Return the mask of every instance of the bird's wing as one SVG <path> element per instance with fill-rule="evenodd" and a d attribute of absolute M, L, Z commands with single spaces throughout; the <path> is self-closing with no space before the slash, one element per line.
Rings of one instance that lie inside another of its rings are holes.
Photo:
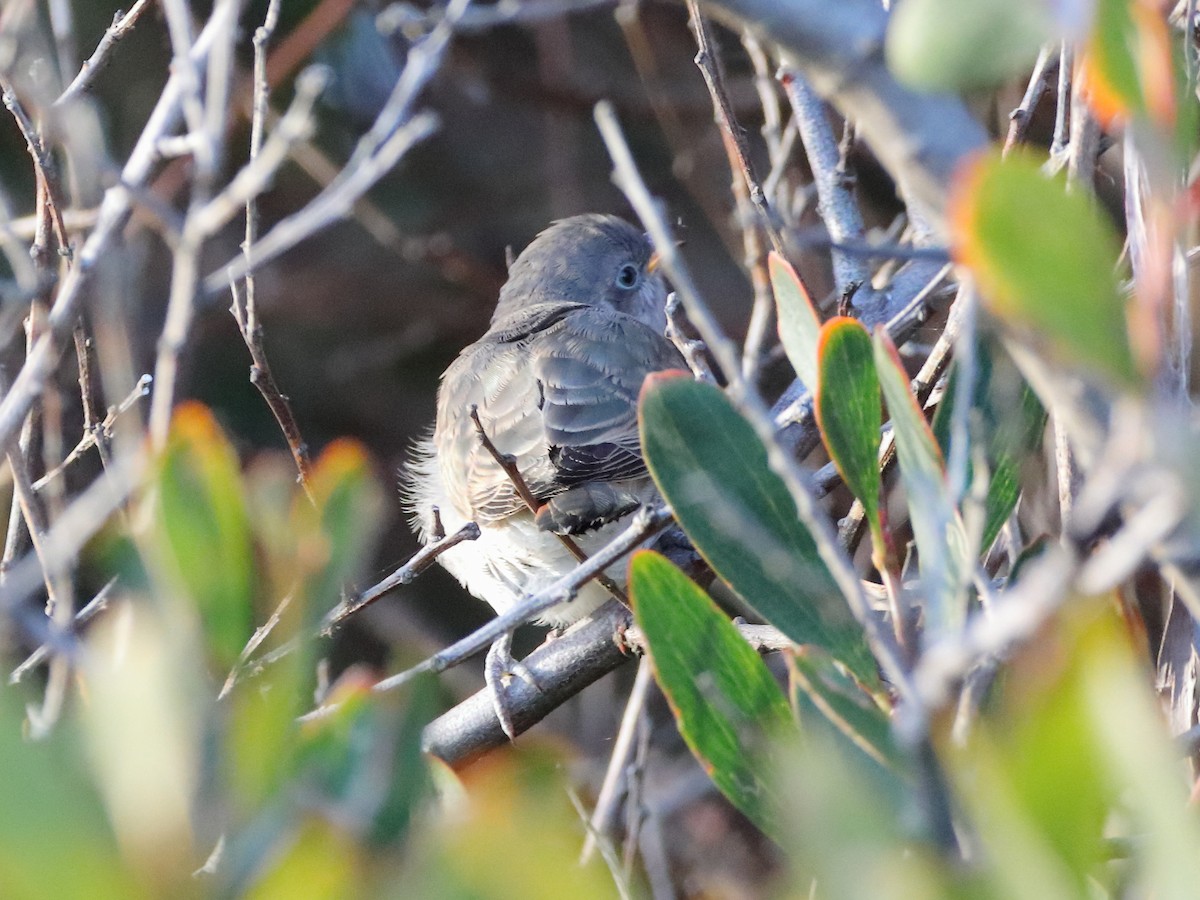
<path fill-rule="evenodd" d="M 645 472 L 637 428 L 637 398 L 647 373 L 685 366 L 676 348 L 665 338 L 634 318 L 605 309 L 586 307 L 571 313 L 530 343 L 530 356 L 542 399 L 542 424 L 557 484 L 565 487 L 637 477 Z"/>
<path fill-rule="evenodd" d="M 636 418 L 638 393 L 646 374 L 684 365 L 673 345 L 644 324 L 619 313 L 576 304 L 541 304 L 495 324 L 485 337 L 464 351 L 442 378 L 435 445 L 450 495 L 458 500 L 461 512 L 483 522 L 504 518 L 525 508 L 507 474 L 484 447 L 469 414 L 475 405 L 485 432 L 500 452 L 511 455 L 535 499 L 540 502 L 581 483 L 632 478 L 646 471 L 640 453 Z"/>

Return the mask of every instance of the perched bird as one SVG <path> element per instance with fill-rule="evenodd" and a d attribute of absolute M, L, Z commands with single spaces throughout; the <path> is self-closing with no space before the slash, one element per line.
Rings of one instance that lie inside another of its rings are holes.
<path fill-rule="evenodd" d="M 622 520 L 656 495 L 640 452 L 636 399 L 647 374 L 687 366 L 673 344 L 664 337 L 666 292 L 649 239 L 625 221 L 607 215 L 583 215 L 558 221 L 539 234 L 512 264 L 487 333 L 460 354 L 441 377 L 434 433 L 420 445 L 409 469 L 408 490 L 414 525 L 425 543 L 435 530 L 435 508 L 448 534 L 472 520 L 481 528 L 480 538 L 451 548 L 438 559 L 471 593 L 501 612 L 572 570 L 579 563 L 554 533 L 571 535 L 586 554 L 600 548 L 624 525 Z M 562 626 L 589 614 L 608 598 L 607 589 L 590 581 L 573 600 L 549 610 L 541 621 Z M 499 451 L 512 457 L 537 506 L 536 516 L 521 498 L 512 480 L 484 445 L 471 412 L 474 408 L 483 431 Z M 606 573 L 623 584 L 623 563 Z"/>

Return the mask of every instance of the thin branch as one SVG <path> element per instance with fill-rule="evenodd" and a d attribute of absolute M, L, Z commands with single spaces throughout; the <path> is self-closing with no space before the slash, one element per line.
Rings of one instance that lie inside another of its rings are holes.
<path fill-rule="evenodd" d="M 1048 46 L 1042 48 L 1033 69 L 1028 85 L 1020 103 L 1010 114 L 1010 122 L 1002 152 L 1007 155 L 1017 144 L 1023 141 L 1032 119 L 1033 112 L 1048 88 L 1050 76 L 1053 70 L 1050 64 L 1052 50 Z"/>
<path fill-rule="evenodd" d="M 644 639 L 639 630 L 631 625 L 628 612 L 616 604 L 610 603 L 593 615 L 537 649 L 523 660 L 536 685 L 514 678 L 506 696 L 517 734 L 527 730 L 572 696 L 645 649 Z M 490 691 L 482 690 L 426 726 L 423 742 L 425 750 L 457 769 L 486 751 L 510 743 L 496 716 Z M 737 625 L 746 641 L 759 652 L 769 652 L 794 646 L 773 627 Z"/>
<path fill-rule="evenodd" d="M 156 449 L 164 446 L 167 439 L 175 397 L 180 357 L 194 322 L 202 247 L 218 225 L 222 198 L 236 194 L 245 184 L 237 177 L 214 201 L 213 194 L 227 113 L 225 108 L 227 72 L 217 72 L 234 64 L 229 52 L 236 26 L 237 4 L 234 0 L 217 0 L 205 31 L 211 28 L 214 34 L 208 61 L 205 95 L 201 101 L 199 77 L 189 55 L 182 55 L 190 40 L 189 12 L 181 0 L 162 0 L 178 65 L 183 67 L 182 104 L 193 146 L 195 164 L 187 212 L 173 257 L 166 313 L 157 348 L 148 427 L 151 443 Z M 245 203 L 237 201 L 229 213 L 230 219 Z M 295 105 L 303 103 L 298 95 Z"/>
<path fill-rule="evenodd" d="M 865 242 L 865 227 L 852 188 L 840 170 L 841 157 L 839 143 L 830 126 L 823 103 L 799 72 L 782 68 L 780 78 L 791 106 L 805 150 L 818 196 L 818 211 L 835 245 L 856 245 Z M 835 288 L 840 295 L 853 294 L 856 308 L 872 307 L 882 298 L 875 298 L 870 286 L 871 273 L 865 259 L 845 251 L 838 246 L 832 252 Z"/>
<path fill-rule="evenodd" d="M 480 528 L 473 522 L 469 522 L 448 538 L 443 532 L 422 548 L 397 570 L 381 581 L 331 609 L 310 637 L 331 636 L 347 619 L 369 606 L 392 589 L 412 582 L 420 574 L 432 566 L 439 556 L 460 543 L 478 538 Z M 257 628 L 241 652 L 238 660 L 230 671 L 217 699 L 224 699 L 244 675 L 254 676 L 292 653 L 301 646 L 302 637 L 293 638 L 251 663 L 252 655 L 278 624 L 283 612 L 292 600 L 289 594 L 278 605 L 266 623 Z"/>
<path fill-rule="evenodd" d="M 696 36 L 698 52 L 694 60 L 704 79 L 712 98 L 715 118 L 726 141 L 732 145 L 731 158 L 735 158 L 749 196 L 749 201 L 758 214 L 762 226 L 776 252 L 785 255 L 785 248 L 777 225 L 752 163 L 744 131 L 738 123 L 724 87 L 724 79 L 707 22 L 700 12 L 697 0 L 686 0 L 691 24 Z"/>
<path fill-rule="evenodd" d="M 382 692 L 397 688 L 426 672 L 438 673 L 459 664 L 491 646 L 495 640 L 554 607 L 571 601 L 580 587 L 596 577 L 611 565 L 643 544 L 673 521 L 673 515 L 669 507 L 662 505 L 654 507 L 643 507 L 632 514 L 630 524 L 611 541 L 574 569 L 543 589 L 523 599 L 464 638 L 409 669 L 384 679 L 373 686 L 373 691 Z M 336 705 L 325 705 L 315 709 L 303 718 L 323 718 L 335 709 Z M 619 603 L 604 606 L 627 612 Z"/>
<path fill-rule="evenodd" d="M 473 522 L 468 522 L 451 535 L 444 535 L 425 545 L 403 565 L 381 581 L 363 591 L 356 597 L 334 608 L 324 619 L 321 626 L 321 633 L 328 635 L 348 618 L 372 604 L 394 588 L 409 584 L 419 575 L 432 566 L 439 556 L 461 543 L 477 539 L 480 534 L 479 526 Z"/>
<path fill-rule="evenodd" d="M 72 623 L 72 630 L 77 633 L 80 627 L 108 608 L 111 592 L 119 580 L 114 575 L 88 603 L 75 614 Z M 30 655 L 11 672 L 8 680 L 8 684 L 17 684 L 27 674 L 47 659 L 54 650 L 49 643 L 42 643 Z"/>
<path fill-rule="evenodd" d="M 112 466 L 72 501 L 46 533 L 42 558 L 30 552 L 9 568 L 0 584 L 0 614 L 11 618 L 39 643 L 48 642 L 56 652 L 73 652 L 75 644 L 72 636 L 49 622 L 44 615 L 29 616 L 25 604 L 42 585 L 44 571 L 61 570 L 70 565 L 84 547 L 122 505 L 141 481 L 147 458 L 143 449 L 131 454 L 117 457 Z"/>
<path fill-rule="evenodd" d="M 506 688 L 505 700 L 512 717 L 515 734 L 522 733 L 599 678 L 633 658 L 617 637 L 630 623 L 630 613 L 618 604 L 611 602 L 594 614 L 571 628 L 554 640 L 544 644 L 521 660 L 534 683 L 515 677 Z M 495 712 L 492 693 L 485 688 L 426 726 L 423 738 L 423 749 L 453 767 L 461 767 L 488 750 L 510 743 Z"/>
<path fill-rule="evenodd" d="M 278 603 L 264 624 L 256 628 L 240 653 L 217 696 L 218 703 L 226 698 L 246 670 L 252 656 L 280 622 L 284 613 L 290 605 L 294 595 L 289 593 Z M 298 642 L 292 641 L 287 645 L 289 653 L 298 646 Z M 255 671 L 261 671 L 260 667 Z"/>
<path fill-rule="evenodd" d="M 711 384 L 717 384 L 716 380 L 704 356 L 706 348 L 702 341 L 691 340 L 683 334 L 679 321 L 680 302 L 676 292 L 670 292 L 665 303 L 666 326 L 665 335 L 677 348 L 687 363 L 696 380 Z"/>
<path fill-rule="evenodd" d="M 135 146 L 123 167 L 119 181 L 105 192 L 95 227 L 79 251 L 60 288 L 48 318 L 48 329 L 39 338 L 0 404 L 0 446 L 8 447 L 15 438 L 23 421 L 55 369 L 62 349 L 76 322 L 86 282 L 129 216 L 134 192 L 145 184 L 155 161 L 155 148 L 159 140 L 178 123 L 182 98 L 182 83 L 178 72 L 172 72 Z M 218 30 L 209 22 L 191 49 L 196 62 L 203 60 Z"/>
<path fill-rule="evenodd" d="M 358 199 L 398 162 L 412 147 L 432 134 L 440 120 L 430 111 L 414 113 L 413 108 L 422 91 L 439 69 L 457 22 L 469 7 L 470 0 L 451 0 L 443 17 L 433 31 L 410 47 L 405 66 L 390 95 L 369 131 L 362 137 L 338 177 L 301 211 L 280 221 L 253 249 L 251 264 L 242 257 L 232 261 L 221 271 L 211 273 L 204 281 L 204 291 L 211 293 L 223 290 L 231 279 L 242 279 L 251 266 L 259 267 L 316 232 L 350 213 Z"/>
<path fill-rule="evenodd" d="M 639 663 L 638 671 L 630 691 L 610 756 L 603 781 L 597 795 L 592 814 L 588 819 L 588 830 L 580 856 L 580 865 L 586 865 L 597 845 L 597 836 L 605 836 L 612 824 L 627 767 L 635 749 L 634 739 L 644 710 L 650 687 L 653 683 L 653 668 L 648 658 L 644 656 Z"/>
<path fill-rule="evenodd" d="M 1069 115 L 1071 108 L 1073 56 L 1070 46 L 1064 41 L 1059 48 L 1059 62 L 1057 82 L 1057 99 L 1055 121 L 1050 152 L 1051 159 L 1060 159 L 1064 154 L 1068 141 L 1070 124 Z"/>
<path fill-rule="evenodd" d="M 114 48 L 133 28 L 144 11 L 150 5 L 150 0 L 136 0 L 133 6 L 124 15 L 119 11 L 115 14 L 112 23 L 101 38 L 92 54 L 83 64 L 80 70 L 70 84 L 52 104 L 52 108 L 64 107 L 90 90 L 93 81 L 100 71 L 107 63 Z"/>
<path fill-rule="evenodd" d="M 33 483 L 34 491 L 41 491 L 53 480 L 61 476 L 65 470 L 91 448 L 111 440 L 113 429 L 118 418 L 130 409 L 140 399 L 148 395 L 152 377 L 148 374 L 143 374 L 132 390 L 118 405 L 110 407 L 103 421 L 87 430 L 76 445 L 57 467 L 44 475 Z"/>

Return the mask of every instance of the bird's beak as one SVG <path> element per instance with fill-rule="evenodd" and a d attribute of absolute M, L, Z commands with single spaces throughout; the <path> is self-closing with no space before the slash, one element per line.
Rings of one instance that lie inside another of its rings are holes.
<path fill-rule="evenodd" d="M 646 270 L 648 274 L 653 274 L 659 266 L 661 259 L 660 255 L 656 249 L 651 255 L 646 266 Z"/>

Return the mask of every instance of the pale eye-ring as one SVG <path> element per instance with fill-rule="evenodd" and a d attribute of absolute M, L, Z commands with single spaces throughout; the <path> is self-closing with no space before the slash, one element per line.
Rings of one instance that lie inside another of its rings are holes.
<path fill-rule="evenodd" d="M 640 274 L 638 268 L 634 265 L 630 263 L 626 263 L 619 269 L 616 280 L 616 283 L 620 288 L 628 290 L 636 287 L 639 281 Z"/>

